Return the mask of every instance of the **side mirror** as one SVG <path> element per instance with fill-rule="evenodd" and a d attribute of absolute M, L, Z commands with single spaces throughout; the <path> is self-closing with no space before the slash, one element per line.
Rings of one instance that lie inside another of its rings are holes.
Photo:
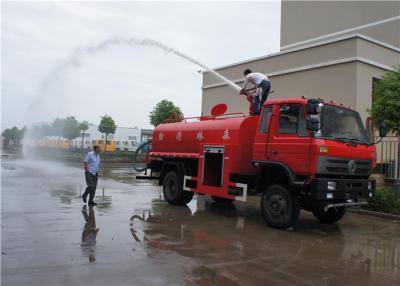
<path fill-rule="evenodd" d="M 320 130 L 321 128 L 321 123 L 319 117 L 320 116 L 308 116 L 306 124 L 307 130 L 313 131 L 316 132 Z"/>
<path fill-rule="evenodd" d="M 388 133 L 388 129 L 386 125 L 383 123 L 381 123 L 379 130 L 379 135 L 381 138 L 386 137 L 387 133 Z"/>
<path fill-rule="evenodd" d="M 324 103 L 322 99 L 310 99 L 307 101 L 306 110 L 308 114 L 310 114 L 315 115 L 323 112 L 324 107 Z"/>

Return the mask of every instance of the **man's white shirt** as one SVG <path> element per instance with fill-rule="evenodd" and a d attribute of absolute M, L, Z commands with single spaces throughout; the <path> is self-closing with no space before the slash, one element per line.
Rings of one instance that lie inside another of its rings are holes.
<path fill-rule="evenodd" d="M 261 73 L 255 72 L 248 74 L 245 78 L 244 83 L 242 89 L 246 89 L 247 86 L 249 82 L 250 82 L 256 86 L 257 87 L 263 80 L 267 80 L 269 81 L 268 77 Z"/>

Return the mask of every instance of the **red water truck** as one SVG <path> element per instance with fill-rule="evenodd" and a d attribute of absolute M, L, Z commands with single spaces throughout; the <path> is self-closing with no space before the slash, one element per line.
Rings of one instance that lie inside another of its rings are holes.
<path fill-rule="evenodd" d="M 348 206 L 358 206 L 364 204 L 374 195 L 375 181 L 368 178 L 376 164 L 376 149 L 363 125 L 359 113 L 348 107 L 333 103 L 325 103 L 320 99 L 295 98 L 266 101 L 259 116 L 248 116 L 244 114 L 232 114 L 186 119 L 173 123 L 160 124 L 155 128 L 147 167 L 162 186 L 165 200 L 171 205 L 184 205 L 190 202 L 194 194 L 211 196 L 217 203 L 246 202 L 248 196 L 261 194 L 261 213 L 267 224 L 273 228 L 286 229 L 295 226 L 299 220 L 300 208 L 309 211 L 322 223 L 334 223 L 343 217 Z M 382 125 L 379 136 L 385 136 L 386 131 Z"/>

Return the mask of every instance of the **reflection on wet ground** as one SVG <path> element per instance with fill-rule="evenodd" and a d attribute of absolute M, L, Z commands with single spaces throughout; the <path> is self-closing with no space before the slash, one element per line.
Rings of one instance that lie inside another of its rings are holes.
<path fill-rule="evenodd" d="M 88 257 L 90 262 L 94 262 L 95 260 L 96 239 L 99 228 L 96 227 L 96 223 L 94 206 L 88 206 L 84 205 L 82 209 L 82 213 L 84 218 L 85 224 L 82 233 L 82 241 L 81 245 L 84 256 Z"/>
<path fill-rule="evenodd" d="M 335 225 L 325 225 L 318 223 L 310 214 L 302 213 L 300 224 L 296 231 L 280 231 L 266 227 L 259 214 L 257 197 L 252 198 L 247 204 L 239 203 L 227 206 L 214 203 L 206 196 L 197 196 L 187 207 L 170 206 L 164 202 L 159 187 L 148 181 L 134 179 L 134 175 L 128 165 L 110 169 L 100 180 L 95 200 L 100 204 L 94 208 L 84 207 L 80 196 L 85 187 L 83 172 L 75 167 L 46 162 L 2 161 L 2 282 L 6 285 L 231 285 L 398 285 L 400 281 L 400 222 L 351 214 Z"/>

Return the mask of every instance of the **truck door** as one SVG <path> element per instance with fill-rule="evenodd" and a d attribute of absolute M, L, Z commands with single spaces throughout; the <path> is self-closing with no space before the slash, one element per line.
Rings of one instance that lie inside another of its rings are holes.
<path fill-rule="evenodd" d="M 267 107 L 263 107 L 258 125 L 258 127 L 255 138 L 253 150 L 253 160 L 258 161 L 266 160 L 265 159 L 267 152 L 267 145 L 269 128 L 272 116 L 272 114 L 273 106 L 265 106 Z"/>
<path fill-rule="evenodd" d="M 304 106 L 300 104 L 281 104 L 279 107 L 279 115 L 273 122 L 270 129 L 270 135 L 268 141 L 267 156 L 268 160 L 280 162 L 286 164 L 295 174 L 307 174 L 309 169 L 310 141 L 310 137 L 306 127 L 306 116 Z"/>

